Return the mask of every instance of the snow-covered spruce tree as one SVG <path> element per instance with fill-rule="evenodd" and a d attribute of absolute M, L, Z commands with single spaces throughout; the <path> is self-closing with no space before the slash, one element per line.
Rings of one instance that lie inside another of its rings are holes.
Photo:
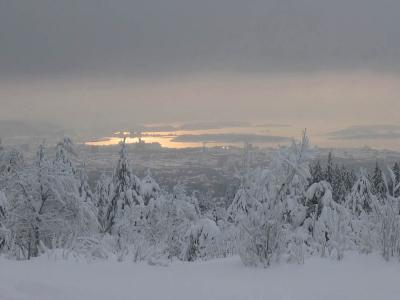
<path fill-rule="evenodd" d="M 2 253 L 8 245 L 9 239 L 10 236 L 5 224 L 6 224 L 8 215 L 8 211 L 9 207 L 8 201 L 5 195 L 1 190 L 0 192 L 0 253 Z"/>
<path fill-rule="evenodd" d="M 4 176 L 8 176 L 22 167 L 24 162 L 23 156 L 21 152 L 15 148 L 13 148 L 9 150 L 3 149 L 0 153 L 0 174 Z"/>
<path fill-rule="evenodd" d="M 181 188 L 179 188 L 179 193 L 175 193 L 167 194 L 165 197 L 165 201 L 160 209 L 161 220 L 160 225 L 166 230 L 161 234 L 165 234 L 163 240 L 165 244 L 165 252 L 169 259 L 175 257 L 182 258 L 185 246 L 185 236 L 191 225 L 197 217 L 195 208 L 189 204 L 185 203 L 181 196 Z"/>
<path fill-rule="evenodd" d="M 350 170 L 344 166 L 340 166 L 336 164 L 333 169 L 332 184 L 331 182 L 333 200 L 337 203 L 342 204 L 340 205 L 345 205 L 346 200 L 346 196 L 350 193 L 355 182 L 357 178 L 352 170 Z"/>
<path fill-rule="evenodd" d="M 218 198 L 214 197 L 212 203 L 209 208 L 209 210 L 204 213 L 203 216 L 214 222 L 218 226 L 220 233 L 217 239 L 218 248 L 218 252 L 217 256 L 224 257 L 233 255 L 237 253 L 236 249 L 236 245 L 237 229 L 233 223 L 229 215 L 226 206 L 226 198 L 222 197 Z"/>
<path fill-rule="evenodd" d="M 152 202 L 156 199 L 160 197 L 161 191 L 160 187 L 153 177 L 152 177 L 150 169 L 148 169 L 146 175 L 141 181 L 140 190 L 140 194 L 142 197 L 145 206 Z"/>
<path fill-rule="evenodd" d="M 7 227 L 11 232 L 14 245 L 13 249 L 15 254 L 24 258 L 29 258 L 39 256 L 41 245 L 50 248 L 54 246 L 65 247 L 67 242 L 72 238 L 80 235 L 89 234 L 93 220 L 89 219 L 90 214 L 83 205 L 78 193 L 75 178 L 57 167 L 53 163 L 49 161 L 46 154 L 44 145 L 40 145 L 35 162 L 22 170 L 15 177 L 8 193 L 10 206 Z M 54 245 L 54 238 L 57 238 L 58 244 Z"/>
<path fill-rule="evenodd" d="M 139 193 L 141 201 L 132 207 L 131 222 L 131 229 L 134 236 L 142 242 L 134 241 L 133 249 L 135 257 L 134 258 L 135 260 L 142 259 L 152 260 L 154 264 L 154 260 L 167 255 L 166 254 L 165 247 L 165 241 L 167 233 L 167 226 L 165 211 L 165 192 L 161 190 L 158 184 L 151 175 L 150 170 L 148 170 L 146 176 L 141 180 Z"/>
<path fill-rule="evenodd" d="M 310 173 L 311 175 L 310 180 L 310 184 L 316 183 L 321 181 L 324 180 L 324 175 L 323 170 L 320 163 L 320 160 L 319 160 L 313 164 L 310 168 Z"/>
<path fill-rule="evenodd" d="M 224 224 L 227 220 L 227 210 L 225 207 L 225 198 L 223 197 L 212 197 L 211 200 L 207 210 L 202 213 L 203 215 L 212 220 L 219 226 L 223 226 Z"/>
<path fill-rule="evenodd" d="M 168 237 L 169 248 L 171 248 L 171 253 L 175 252 L 179 258 L 189 261 L 197 260 L 201 247 L 205 247 L 204 243 L 209 241 L 204 240 L 200 241 L 197 236 L 194 235 L 194 227 L 200 219 L 200 210 L 197 198 L 192 194 L 191 196 L 187 195 L 186 189 L 184 185 L 179 182 L 173 189 L 172 198 L 170 203 L 171 217 L 174 219 L 171 228 L 172 230 Z M 202 244 L 199 242 L 205 242 Z"/>
<path fill-rule="evenodd" d="M 66 174 L 75 176 L 76 174 L 76 167 L 73 161 L 72 162 L 72 157 L 76 157 L 77 156 L 74 150 L 74 146 L 72 141 L 69 137 L 64 137 L 56 146 L 56 152 L 55 157 L 53 162 L 55 169 L 56 169 L 61 173 L 66 173 Z"/>
<path fill-rule="evenodd" d="M 368 175 L 365 169 L 360 169 L 359 176 L 346 200 L 346 205 L 352 213 L 354 215 L 358 216 L 364 213 L 371 213 L 375 200 L 376 202 L 376 197 L 373 195 L 371 183 L 368 177 Z"/>
<path fill-rule="evenodd" d="M 375 196 L 382 202 L 386 197 L 386 187 L 382 171 L 378 164 L 378 162 L 376 162 L 374 172 L 371 179 L 372 183 L 372 191 Z"/>
<path fill-rule="evenodd" d="M 214 208 L 215 204 L 214 200 L 213 193 L 211 190 L 207 190 L 207 191 L 202 193 L 198 192 L 196 196 L 197 196 L 199 203 L 199 207 L 202 214 L 206 214 Z"/>
<path fill-rule="evenodd" d="M 214 221 L 201 216 L 197 198 L 193 195 L 188 195 L 183 184 L 178 184 L 173 188 L 173 192 L 169 194 L 163 191 L 157 191 L 158 184 L 148 178 L 144 178 L 143 181 L 152 184 L 145 190 L 152 191 L 153 195 L 147 206 L 148 214 L 143 227 L 143 231 L 147 243 L 157 252 L 169 258 L 175 257 L 187 261 L 193 261 L 199 259 L 206 259 L 219 256 L 220 252 L 219 241 L 220 243 L 220 230 Z"/>
<path fill-rule="evenodd" d="M 18 150 L 14 148 L 8 150 L 3 148 L 3 149 L 0 153 L 0 188 L 5 192 L 7 192 L 8 185 L 12 179 L 12 178 L 16 176 L 17 172 L 23 168 L 24 164 L 24 158 L 22 153 Z"/>
<path fill-rule="evenodd" d="M 377 222 L 375 213 L 378 207 L 377 197 L 372 193 L 372 186 L 367 173 L 365 169 L 360 169 L 358 178 L 353 186 L 351 191 L 346 198 L 346 206 L 351 216 L 352 239 L 356 247 L 359 251 L 369 253 L 375 248 L 377 233 L 376 226 Z"/>
<path fill-rule="evenodd" d="M 129 226 L 127 218 L 131 212 L 130 208 L 134 205 L 139 205 L 142 200 L 139 195 L 140 187 L 140 181 L 133 173 L 131 169 L 128 157 L 128 152 L 125 140 L 121 144 L 121 149 L 119 155 L 119 159 L 112 178 L 110 197 L 106 214 L 104 232 L 114 235 L 120 235 L 124 229 L 123 227 Z"/>
<path fill-rule="evenodd" d="M 308 246 L 308 250 L 312 255 L 315 251 L 322 256 L 328 255 L 335 255 L 338 259 L 342 259 L 344 251 L 346 247 L 346 239 L 349 229 L 349 218 L 345 207 L 337 203 L 333 199 L 331 186 L 326 180 L 313 184 L 309 187 L 306 194 L 307 218 L 304 223 L 303 227 L 306 229 L 305 233 L 307 233 L 306 245 Z"/>
<path fill-rule="evenodd" d="M 333 200 L 338 203 L 344 203 L 346 194 L 347 194 L 350 188 L 346 182 L 349 178 L 348 177 L 348 171 L 344 166 L 340 167 L 338 164 L 334 164 L 333 160 L 333 156 L 332 152 L 329 152 L 327 163 L 326 167 L 322 175 L 319 176 L 312 181 L 312 183 L 317 183 L 321 181 L 326 181 L 330 184 L 332 188 L 332 192 Z M 312 174 L 319 170 L 312 169 Z M 315 175 L 312 176 L 315 177 Z"/>
<path fill-rule="evenodd" d="M 125 150 L 121 154 L 120 160 L 112 178 L 102 175 L 97 183 L 95 199 L 100 228 L 100 232 L 108 234 L 102 237 L 115 242 L 114 246 L 112 250 L 118 254 L 121 260 L 129 255 L 136 261 L 146 259 L 153 259 L 157 254 L 158 248 L 162 248 L 163 240 L 166 228 L 163 222 L 163 193 L 157 183 L 151 176 L 150 172 L 141 180 L 134 175 L 130 169 Z M 114 216 L 114 225 L 109 232 L 107 229 L 110 224 L 110 209 L 116 204 L 117 213 Z M 121 172 L 121 168 L 126 171 Z"/>
<path fill-rule="evenodd" d="M 339 203 L 343 204 L 345 203 L 347 194 L 351 192 L 352 188 L 355 183 L 357 179 L 357 177 L 353 170 L 351 169 L 349 169 L 344 166 L 342 166 L 341 171 L 342 182 L 342 186 L 344 190 L 344 198 L 342 202 Z"/>
<path fill-rule="evenodd" d="M 342 172 L 343 170 L 339 165 L 335 164 L 333 169 L 332 176 L 332 182 L 330 183 L 332 188 L 332 196 L 334 201 L 338 203 L 344 203 L 346 194 L 346 190 L 345 189 L 343 173 Z"/>
<path fill-rule="evenodd" d="M 393 187 L 394 187 L 400 184 L 400 163 L 398 162 L 397 161 L 394 165 L 392 170 L 394 175 L 393 182 Z M 399 197 L 400 197 L 400 188 L 398 191 L 397 189 L 394 196 Z"/>
<path fill-rule="evenodd" d="M 77 169 L 75 177 L 78 190 L 78 194 L 80 198 L 81 204 L 84 208 L 84 212 L 88 214 L 86 217 L 87 220 L 90 220 L 91 232 L 99 232 L 100 226 L 98 217 L 99 215 L 98 209 L 96 205 L 96 201 L 93 193 L 89 185 L 87 172 L 86 171 L 86 167 L 84 162 L 81 167 Z"/>
<path fill-rule="evenodd" d="M 396 184 L 396 175 L 393 169 L 388 168 L 388 172 L 391 178 L 387 179 L 384 175 L 386 190 L 387 190 L 386 197 L 382 203 L 377 203 L 375 207 L 376 215 L 376 219 L 378 226 L 378 244 L 382 254 L 385 259 L 388 260 L 392 257 L 400 257 L 400 196 L 396 196 L 400 188 L 400 183 Z"/>
<path fill-rule="evenodd" d="M 163 257 L 166 258 L 171 258 L 175 257 L 180 259 L 189 260 L 185 255 L 189 242 L 189 238 L 187 234 L 191 227 L 199 218 L 196 206 L 196 199 L 186 194 L 185 188 L 181 185 L 176 186 L 171 194 L 161 190 L 150 174 L 148 174 L 141 182 L 139 194 L 141 199 L 138 204 L 135 204 L 126 209 L 124 232 L 120 235 L 127 251 L 132 255 L 134 260 L 136 261 L 145 259 L 152 263 Z M 146 199 L 146 205 L 144 200 L 142 199 Z"/>
<path fill-rule="evenodd" d="M 308 183 L 309 174 L 309 162 L 311 158 L 308 139 L 305 132 L 300 143 L 293 142 L 291 147 L 281 149 L 275 154 L 271 163 L 266 170 L 257 169 L 249 173 L 243 181 L 234 201 L 229 209 L 230 214 L 240 228 L 239 247 L 239 253 L 244 265 L 261 266 L 267 267 L 274 261 L 278 261 L 283 253 L 289 248 L 289 244 L 298 237 L 295 233 L 296 229 L 304 220 L 306 215 L 305 209 L 300 200 Z M 302 246 L 302 242 L 294 242 Z"/>
<path fill-rule="evenodd" d="M 79 194 L 83 201 L 89 203 L 94 204 L 95 200 L 91 189 L 89 185 L 89 181 L 86 169 L 86 165 L 83 163 L 81 168 L 77 169 L 76 175 L 78 183 L 78 188 Z"/>
<path fill-rule="evenodd" d="M 111 199 L 112 187 L 112 178 L 103 173 L 97 182 L 94 196 L 96 209 L 97 211 L 97 215 L 99 226 L 99 231 L 102 233 L 106 232 L 107 224 L 107 213 L 110 203 Z"/>
<path fill-rule="evenodd" d="M 124 140 L 121 144 L 121 149 L 119 153 L 119 158 L 111 180 L 108 204 L 106 211 L 104 220 L 103 233 L 110 234 L 113 238 L 115 242 L 114 250 L 119 256 L 121 260 L 128 255 L 133 255 L 135 261 L 144 259 L 149 246 L 144 233 L 147 223 L 147 218 L 149 210 L 144 201 L 140 193 L 141 189 L 141 180 L 133 173 L 129 162 L 127 145 Z"/>
<path fill-rule="evenodd" d="M 325 170 L 324 179 L 331 184 L 332 184 L 333 178 L 334 167 L 333 160 L 333 156 L 331 150 L 328 155 L 327 165 Z"/>

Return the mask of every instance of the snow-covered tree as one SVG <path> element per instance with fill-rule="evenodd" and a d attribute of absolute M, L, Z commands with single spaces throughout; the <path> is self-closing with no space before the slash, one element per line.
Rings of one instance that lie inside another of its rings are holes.
<path fill-rule="evenodd" d="M 165 236 L 164 240 L 165 244 L 165 251 L 168 257 L 171 258 L 173 257 L 182 258 L 183 256 L 185 241 L 185 236 L 188 230 L 193 222 L 192 218 L 194 209 L 188 209 L 185 204 L 180 198 L 173 194 L 171 194 L 166 197 L 164 205 L 162 207 L 162 211 L 161 213 L 163 217 L 161 224 L 165 228 L 165 232 L 163 233 Z"/>
<path fill-rule="evenodd" d="M 126 217 L 128 217 L 126 213 L 127 211 L 131 214 L 131 208 L 135 205 L 142 204 L 143 200 L 140 196 L 140 181 L 133 173 L 131 169 L 128 157 L 128 152 L 126 144 L 124 140 L 121 144 L 121 148 L 118 162 L 112 178 L 111 192 L 111 196 L 106 214 L 106 221 L 105 232 L 113 234 L 120 234 L 121 227 L 126 226 L 127 222 Z"/>
<path fill-rule="evenodd" d="M 89 186 L 85 163 L 79 168 L 77 166 L 78 155 L 76 153 L 73 142 L 70 138 L 66 137 L 57 144 L 55 158 L 53 162 L 54 166 L 60 173 L 64 173 L 70 176 L 75 177 L 78 187 L 79 195 L 84 202 L 94 203 L 93 196 L 92 192 Z"/>
<path fill-rule="evenodd" d="M 65 174 L 71 175 L 75 175 L 76 173 L 76 167 L 73 161 L 72 162 L 72 157 L 75 156 L 76 158 L 76 154 L 73 147 L 73 143 L 71 139 L 67 137 L 66 137 L 56 145 L 56 152 L 55 157 L 53 163 L 56 169 L 60 172 L 67 173 Z"/>
<path fill-rule="evenodd" d="M 377 231 L 378 219 L 377 214 L 380 210 L 377 196 L 373 192 L 373 187 L 369 179 L 369 177 L 365 169 L 361 169 L 357 179 L 346 199 L 346 206 L 351 217 L 352 236 L 351 237 L 355 247 L 361 252 L 370 253 L 376 246 L 376 241 L 379 235 Z"/>
<path fill-rule="evenodd" d="M 200 215 L 200 210 L 197 198 L 196 199 L 195 193 L 188 195 L 186 188 L 183 184 L 179 183 L 173 187 L 173 197 L 176 201 L 179 206 L 179 209 L 185 214 L 186 218 L 190 219 L 190 220 L 194 221 L 198 219 Z"/>
<path fill-rule="evenodd" d="M 55 237 L 62 245 L 66 243 L 68 238 L 84 234 L 89 234 L 94 226 L 94 220 L 92 215 L 82 203 L 78 193 L 74 178 L 69 174 L 55 167 L 48 159 L 46 154 L 44 145 L 40 145 L 35 163 L 25 168 L 14 178 L 13 183 L 9 191 L 9 200 L 10 206 L 7 226 L 10 230 L 13 236 L 16 247 L 18 247 L 21 255 L 25 258 L 39 256 L 41 245 L 51 248 Z"/>
<path fill-rule="evenodd" d="M 87 173 L 84 162 L 80 168 L 77 168 L 78 156 L 75 150 L 73 140 L 65 136 L 56 146 L 56 153 L 53 162 L 53 166 L 56 173 L 63 181 L 65 185 L 69 186 L 69 189 L 73 190 L 77 189 L 80 205 L 84 208 L 83 211 L 87 214 L 86 219 L 91 222 L 93 228 L 94 224 L 94 220 L 97 220 L 97 213 L 92 192 L 89 186 Z"/>
<path fill-rule="evenodd" d="M 325 171 L 325 180 L 331 184 L 332 184 L 333 178 L 334 167 L 333 162 L 333 156 L 331 150 L 328 155 L 328 159 L 327 164 Z"/>
<path fill-rule="evenodd" d="M 367 214 L 372 212 L 373 206 L 376 201 L 376 197 L 372 192 L 372 187 L 367 173 L 365 169 L 361 169 L 359 176 L 352 189 L 346 200 L 346 205 L 349 209 L 353 215 L 359 216 L 361 214 L 365 213 Z"/>
<path fill-rule="evenodd" d="M 338 166 L 340 165 L 335 164 L 333 168 L 332 176 L 332 180 L 331 183 L 333 200 L 338 203 L 342 203 L 344 202 L 344 198 L 346 194 L 345 188 L 343 182 L 342 169 Z"/>
<path fill-rule="evenodd" d="M 268 266 L 274 261 L 279 259 L 285 250 L 288 243 L 288 232 L 303 222 L 305 217 L 305 210 L 301 203 L 301 195 L 308 184 L 309 174 L 309 162 L 311 158 L 308 139 L 305 133 L 300 143 L 293 142 L 291 147 L 281 149 L 276 153 L 267 169 L 263 170 L 256 170 L 245 180 L 229 210 L 240 228 L 239 247 L 239 253 L 244 264 Z"/>
<path fill-rule="evenodd" d="M 23 168 L 24 164 L 24 159 L 23 154 L 18 150 L 14 148 L 8 150 L 4 149 L 4 150 L 0 152 L 0 189 L 7 190 L 7 186 L 10 181 L 16 174 L 19 171 Z"/>
<path fill-rule="evenodd" d="M 219 256 L 219 244 L 221 235 L 221 231 L 215 222 L 207 218 L 203 218 L 192 224 L 192 225 L 186 233 L 185 240 L 185 248 L 183 252 L 183 259 L 189 261 L 193 261 L 199 259 L 205 259 Z"/>
<path fill-rule="evenodd" d="M 9 238 L 9 232 L 6 227 L 7 218 L 8 216 L 8 212 L 9 206 L 8 201 L 5 195 L 1 190 L 0 193 L 0 254 L 4 248 L 5 248 Z"/>
<path fill-rule="evenodd" d="M 197 199 L 192 196 L 187 195 L 185 187 L 181 184 L 177 184 L 173 189 L 172 194 L 163 193 L 156 207 L 152 212 L 158 212 L 158 225 L 160 229 L 159 234 L 162 242 L 165 254 L 170 258 L 175 257 L 186 260 L 190 260 L 196 258 L 193 256 L 188 256 L 188 250 L 191 238 L 189 233 L 191 228 L 200 220 L 200 218 Z M 191 245 L 192 250 L 194 245 Z"/>
<path fill-rule="evenodd" d="M 377 224 L 378 234 L 378 244 L 382 254 L 385 259 L 388 260 L 392 257 L 400 257 L 400 196 L 397 196 L 398 192 L 400 189 L 400 183 L 395 184 L 397 180 L 395 170 L 388 168 L 389 179 L 384 176 L 385 181 L 386 191 L 387 191 L 385 200 L 380 204 L 376 204 L 375 209 L 376 219 L 374 220 Z"/>
<path fill-rule="evenodd" d="M 24 161 L 22 153 L 18 150 L 14 148 L 13 148 L 9 150 L 3 150 L 1 154 L 0 163 L 1 163 L 0 168 L 0 173 L 4 176 L 8 176 L 14 172 L 15 172 L 22 166 L 23 166 Z"/>
<path fill-rule="evenodd" d="M 107 214 L 108 208 L 110 204 L 112 192 L 112 178 L 108 177 L 103 173 L 100 178 L 97 182 L 94 196 L 95 200 L 95 204 L 97 211 L 97 217 L 98 219 L 100 232 L 105 233 L 107 226 Z"/>
<path fill-rule="evenodd" d="M 78 188 L 79 194 L 81 198 L 84 202 L 88 203 L 93 206 L 95 202 L 94 198 L 93 193 L 89 185 L 89 179 L 86 171 L 86 167 L 84 163 L 81 168 L 77 170 L 76 175 L 78 184 Z"/>
<path fill-rule="evenodd" d="M 393 170 L 394 177 L 393 180 L 393 185 L 394 187 L 400 184 L 400 163 L 398 162 L 397 161 L 394 165 L 392 170 Z M 400 197 L 400 188 L 398 191 L 397 189 L 394 196 L 399 197 Z"/>
<path fill-rule="evenodd" d="M 310 174 L 311 172 L 310 182 L 311 184 L 322 181 L 324 178 L 324 173 L 319 160 L 317 162 L 310 167 Z"/>
<path fill-rule="evenodd" d="M 219 226 L 221 222 L 225 222 L 227 219 L 227 209 L 224 207 L 225 203 L 225 199 L 222 197 L 214 197 L 211 202 L 207 211 L 205 211 L 203 215 L 207 216 L 208 218 L 212 220 Z"/>
<path fill-rule="evenodd" d="M 334 252 L 337 258 L 341 259 L 346 246 L 346 239 L 348 231 L 348 216 L 345 207 L 337 203 L 333 200 L 332 189 L 331 185 L 326 181 L 321 181 L 310 186 L 306 193 L 308 212 L 308 216 L 305 222 L 304 226 L 310 234 L 310 239 L 306 242 L 310 246 L 309 251 L 312 252 L 317 251 L 320 255 L 325 256 L 327 252 L 331 254 Z"/>
<path fill-rule="evenodd" d="M 156 181 L 154 179 L 151 174 L 150 170 L 148 168 L 146 176 L 141 180 L 140 191 L 140 195 L 141 195 L 144 202 L 144 205 L 148 205 L 152 200 L 157 199 L 160 195 L 161 191 L 160 187 Z"/>
<path fill-rule="evenodd" d="M 378 164 L 378 162 L 376 162 L 376 163 L 373 175 L 371 179 L 372 183 L 372 191 L 375 196 L 379 198 L 377 199 L 383 200 L 385 197 L 387 192 L 382 171 Z"/>

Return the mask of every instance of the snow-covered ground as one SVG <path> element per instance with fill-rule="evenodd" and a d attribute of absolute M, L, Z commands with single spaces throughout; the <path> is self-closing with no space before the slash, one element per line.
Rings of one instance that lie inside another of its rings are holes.
<path fill-rule="evenodd" d="M 304 265 L 279 265 L 264 269 L 244 267 L 237 257 L 206 262 L 188 263 L 176 262 L 167 267 L 111 261 L 88 263 L 60 260 L 54 261 L 44 257 L 30 261 L 12 261 L 0 258 L 0 300 L 57 300 L 61 299 L 70 300 L 99 300 L 103 299 L 112 300 L 136 299 L 140 300 L 153 299 L 171 300 L 188 299 L 194 300 L 198 299 L 239 300 L 276 299 L 317 300 L 333 299 L 337 300 L 400 299 L 400 262 L 385 262 L 377 255 L 347 255 L 342 263 L 328 259 L 314 258 L 307 260 Z"/>

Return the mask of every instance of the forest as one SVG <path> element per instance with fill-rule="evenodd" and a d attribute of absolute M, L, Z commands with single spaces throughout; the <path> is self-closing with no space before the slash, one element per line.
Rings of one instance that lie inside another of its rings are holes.
<path fill-rule="evenodd" d="M 63 257 L 75 256 L 84 257 L 89 260 L 105 260 L 113 257 L 120 261 L 147 262 L 152 265 L 167 265 L 172 259 L 190 262 L 238 255 L 245 266 L 266 267 L 278 263 L 305 263 L 308 258 L 315 256 L 342 260 L 348 251 L 361 254 L 378 253 L 386 260 L 400 259 L 400 165 L 381 166 L 377 163 L 373 172 L 369 173 L 364 169 L 356 170 L 335 163 L 334 157 L 330 154 L 327 161 L 316 160 L 308 138 L 305 132 L 299 141 L 277 148 L 266 167 L 250 167 L 251 153 L 244 155 L 243 169 L 239 173 L 240 181 L 233 199 L 209 199 L 196 197 L 196 193 L 178 182 L 172 190 L 160 187 L 149 171 L 140 179 L 131 167 L 127 145 L 122 141 L 113 174 L 102 174 L 94 186 L 90 186 L 84 162 L 79 159 L 71 138 L 63 138 L 54 149 L 48 149 L 44 143 L 38 147 L 35 159 L 26 159 L 19 150 L 0 146 L 0 255 L 12 260 L 27 260 L 59 250 Z"/>

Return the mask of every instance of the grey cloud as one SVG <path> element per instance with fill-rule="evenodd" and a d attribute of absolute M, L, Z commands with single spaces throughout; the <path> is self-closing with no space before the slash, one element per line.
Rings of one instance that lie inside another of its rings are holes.
<path fill-rule="evenodd" d="M 291 140 L 290 138 L 281 136 L 262 135 L 252 134 L 235 134 L 211 134 L 189 135 L 182 135 L 178 136 L 171 141 L 176 142 L 199 142 L 222 143 L 240 143 L 244 142 L 255 143 L 272 143 L 287 142 Z"/>
<path fill-rule="evenodd" d="M 255 127 L 270 128 L 283 128 L 292 127 L 292 125 L 288 124 L 271 123 L 268 123 L 264 124 L 260 124 L 254 125 Z"/>
<path fill-rule="evenodd" d="M 176 126 L 170 125 L 163 125 L 145 126 L 143 125 L 138 127 L 140 131 L 149 132 L 173 132 L 178 130 Z"/>
<path fill-rule="evenodd" d="M 181 130 L 200 130 L 215 129 L 219 129 L 233 127 L 247 127 L 251 126 L 251 124 L 247 122 L 235 121 L 218 121 L 216 122 L 204 122 L 186 123 L 178 127 L 180 131 Z"/>
<path fill-rule="evenodd" d="M 328 133 L 327 136 L 331 139 L 356 140 L 369 139 L 400 139 L 400 125 L 370 125 L 368 126 L 354 126 L 344 129 Z"/>
<path fill-rule="evenodd" d="M 170 75 L 177 72 L 191 72 L 215 70 L 238 71 L 283 71 L 367 68 L 400 69 L 400 41 L 398 37 L 400 0 L 340 0 L 332 1 L 310 0 L 205 0 L 201 1 L 181 0 L 39 0 L 31 1 L 15 0 L 0 2 L 0 77 L 19 76 L 23 74 L 50 76 L 61 74 L 77 75 L 86 74 L 106 75 L 112 72 L 125 72 L 143 76 L 148 73 Z"/>
<path fill-rule="evenodd" d="M 43 122 L 29 122 L 9 120 L 0 120 L 0 138 L 18 137 L 25 136 L 30 136 L 43 137 L 51 135 L 56 136 L 62 137 L 65 132 L 65 130 L 60 127 L 56 125 Z"/>
<path fill-rule="evenodd" d="M 174 126 L 170 125 L 152 126 L 142 126 L 139 128 L 143 131 L 152 132 L 158 132 L 158 131 L 162 132 L 185 131 L 207 130 L 216 129 L 232 128 L 239 127 L 252 127 L 251 123 L 247 122 L 239 121 L 221 121 L 207 122 L 192 122 L 184 123 L 181 125 Z"/>

